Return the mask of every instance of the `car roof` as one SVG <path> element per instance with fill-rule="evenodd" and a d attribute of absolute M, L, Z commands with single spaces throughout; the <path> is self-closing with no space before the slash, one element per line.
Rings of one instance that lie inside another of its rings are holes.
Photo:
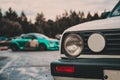
<path fill-rule="evenodd" d="M 28 33 L 25 35 L 37 35 L 46 36 L 44 34 L 38 33 Z"/>

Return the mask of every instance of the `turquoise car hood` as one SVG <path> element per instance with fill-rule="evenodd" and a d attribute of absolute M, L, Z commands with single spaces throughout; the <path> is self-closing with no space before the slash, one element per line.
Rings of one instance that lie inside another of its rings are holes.
<path fill-rule="evenodd" d="M 47 40 L 54 41 L 58 41 L 58 40 L 50 38 Z"/>

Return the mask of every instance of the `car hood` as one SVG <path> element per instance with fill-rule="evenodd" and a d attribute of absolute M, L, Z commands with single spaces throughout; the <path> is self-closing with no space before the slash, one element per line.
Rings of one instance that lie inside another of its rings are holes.
<path fill-rule="evenodd" d="M 48 40 L 52 41 L 56 41 L 55 42 L 59 40 L 55 39 L 49 38 Z"/>
<path fill-rule="evenodd" d="M 81 24 L 77 25 L 67 29 L 67 31 L 66 29 L 64 33 L 66 32 L 73 31 L 79 31 L 90 30 L 94 30 L 105 29 L 109 29 L 120 28 L 120 15 L 119 17 L 115 17 L 104 19 L 92 21 Z"/>

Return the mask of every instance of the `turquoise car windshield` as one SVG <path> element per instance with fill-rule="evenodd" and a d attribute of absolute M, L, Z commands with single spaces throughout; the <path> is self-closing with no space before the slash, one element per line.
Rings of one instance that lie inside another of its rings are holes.
<path fill-rule="evenodd" d="M 41 34 L 36 34 L 38 38 L 46 39 L 50 39 L 46 36 Z"/>

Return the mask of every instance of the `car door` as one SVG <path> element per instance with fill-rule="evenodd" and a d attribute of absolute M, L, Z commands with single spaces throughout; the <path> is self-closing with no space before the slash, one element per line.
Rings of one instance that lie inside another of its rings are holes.
<path fill-rule="evenodd" d="M 18 42 L 22 49 L 26 49 L 24 48 L 29 47 L 29 41 L 32 39 L 30 35 L 25 35 L 23 36 L 22 36 L 20 40 Z"/>
<path fill-rule="evenodd" d="M 35 48 L 31 46 L 31 41 L 32 43 L 34 39 L 35 39 L 37 38 L 33 35 L 26 35 L 24 38 L 23 42 L 24 48 L 25 49 L 29 50 L 28 49 L 30 50 Z"/>

